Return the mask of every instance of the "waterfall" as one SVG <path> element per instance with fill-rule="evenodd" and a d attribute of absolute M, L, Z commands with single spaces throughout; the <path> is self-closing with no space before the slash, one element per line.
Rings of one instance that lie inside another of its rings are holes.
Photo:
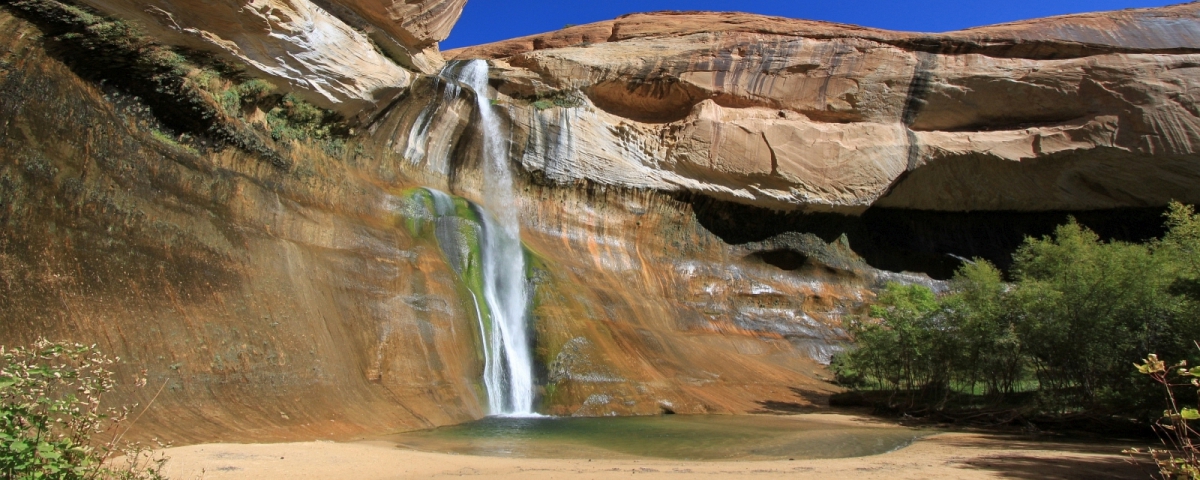
<path fill-rule="evenodd" d="M 483 206 L 472 205 L 481 227 L 478 238 L 481 267 L 483 299 L 489 316 L 486 322 L 480 307 L 476 309 L 483 340 L 484 379 L 491 415 L 533 416 L 533 361 L 529 337 L 524 254 L 520 239 L 520 228 L 509 162 L 507 141 L 504 137 L 500 119 L 487 96 L 488 64 L 482 60 L 449 63 L 440 75 L 449 84 L 442 102 L 448 103 L 461 94 L 461 86 L 474 92 L 478 115 L 478 126 L 482 136 L 482 157 L 484 180 L 482 195 Z M 453 201 L 443 193 L 430 189 L 439 218 L 438 237 L 444 252 L 448 243 L 443 243 L 441 219 L 454 214 Z M 414 129 L 427 129 L 430 120 L 423 113 Z M 464 260 L 446 253 L 452 263 Z M 429 132 L 423 131 L 417 134 L 424 137 Z M 477 306 L 480 299 L 473 298 Z"/>

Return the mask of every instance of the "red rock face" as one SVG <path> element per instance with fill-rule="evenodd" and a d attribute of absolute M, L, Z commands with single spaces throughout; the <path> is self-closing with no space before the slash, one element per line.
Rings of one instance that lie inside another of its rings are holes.
<path fill-rule="evenodd" d="M 536 50 L 576 46 L 584 41 L 592 44 L 641 38 L 662 38 L 700 33 L 753 33 L 794 37 L 821 38 L 859 38 L 889 44 L 901 44 L 932 53 L 991 53 L 998 56 L 1038 58 L 1062 58 L 1079 56 L 1084 53 L 1105 51 L 1126 52 L 1160 50 L 1177 50 L 1184 52 L 1197 49 L 1200 31 L 1196 23 L 1200 9 L 1193 3 L 1167 7 L 1078 14 L 1023 21 L 938 34 L 898 32 L 851 25 L 731 12 L 660 12 L 627 14 L 615 20 L 570 27 L 559 31 L 446 51 L 447 58 L 488 58 L 499 59 Z"/>
<path fill-rule="evenodd" d="M 352 9 L 369 22 L 406 45 L 420 49 L 432 46 L 448 37 L 466 2 L 462 0 L 386 1 L 341 0 L 334 2 Z"/>
<path fill-rule="evenodd" d="M 28 343 L 40 336 L 99 344 L 105 352 L 123 358 L 118 375 L 123 386 L 144 367 L 153 386 L 140 392 L 121 391 L 119 397 L 147 404 L 159 386 L 164 390 L 138 428 L 183 442 L 222 439 L 344 438 L 365 433 L 463 421 L 482 415 L 473 385 L 478 372 L 471 339 L 460 302 L 427 300 L 456 298 L 453 283 L 440 281 L 451 274 L 438 254 L 419 246 L 397 226 L 397 213 L 388 207 L 389 186 L 360 180 L 318 149 L 296 146 L 297 169 L 289 172 L 234 149 L 200 155 L 161 138 L 128 99 L 104 93 L 45 52 L 41 31 L 3 11 L 0 15 L 3 51 L 0 162 L 4 206 L 0 218 L 0 344 Z"/>

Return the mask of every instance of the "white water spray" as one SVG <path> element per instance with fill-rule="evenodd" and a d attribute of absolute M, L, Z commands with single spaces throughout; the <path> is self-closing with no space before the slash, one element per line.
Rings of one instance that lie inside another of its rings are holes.
<path fill-rule="evenodd" d="M 476 210 L 482 227 L 479 237 L 483 282 L 483 295 L 490 314 L 490 322 L 485 322 L 482 316 L 478 318 L 484 344 L 484 383 L 487 390 L 490 413 L 496 415 L 533 416 L 533 363 L 527 321 L 528 296 L 526 290 L 524 254 L 520 240 L 520 229 L 506 142 L 500 121 L 487 97 L 488 64 L 482 60 L 450 63 L 440 75 L 449 82 L 443 102 L 448 103 L 461 94 L 460 84 L 475 93 L 483 144 L 482 153 L 484 180 L 483 195 L 484 207 Z M 434 195 L 438 216 L 453 214 L 453 204 L 449 198 L 437 191 Z M 429 119 L 420 118 L 414 129 L 428 129 Z"/>

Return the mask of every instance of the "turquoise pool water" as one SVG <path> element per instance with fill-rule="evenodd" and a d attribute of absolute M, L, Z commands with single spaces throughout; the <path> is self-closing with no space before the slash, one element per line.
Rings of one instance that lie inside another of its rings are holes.
<path fill-rule="evenodd" d="M 472 423 L 396 435 L 388 438 L 403 447 L 423 451 L 489 456 L 535 458 L 656 458 L 686 460 L 746 460 L 839 458 L 879 454 L 901 448 L 928 434 L 919 430 L 849 420 L 844 417 L 821 419 L 822 415 L 778 416 L 663 415 L 643 417 L 569 418 L 516 418 L 490 417 Z"/>

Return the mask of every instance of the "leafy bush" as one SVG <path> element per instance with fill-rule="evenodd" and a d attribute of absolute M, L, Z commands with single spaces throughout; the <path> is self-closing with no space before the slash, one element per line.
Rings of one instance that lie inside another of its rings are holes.
<path fill-rule="evenodd" d="M 123 426 L 130 412 L 130 407 L 118 409 L 101 407 L 101 397 L 117 385 L 109 368 L 115 361 L 98 352 L 94 347 L 77 344 L 56 343 L 40 340 L 31 348 L 0 348 L 0 460 L 0 474 L 7 478 L 52 479 L 159 479 L 166 458 L 149 455 L 140 445 L 122 442 Z M 92 439 L 93 434 L 111 433 L 111 439 L 98 445 Z M 125 456 L 125 465 L 115 467 L 107 462 L 117 456 Z"/>
<path fill-rule="evenodd" d="M 1183 385 L 1173 383 L 1173 378 L 1185 380 L 1195 389 L 1200 389 L 1200 367 L 1187 368 L 1187 362 L 1183 361 L 1170 366 L 1152 353 L 1140 364 L 1135 364 L 1137 371 L 1148 376 L 1163 388 L 1167 401 L 1167 408 L 1155 423 L 1155 428 L 1166 448 L 1151 448 L 1146 451 L 1138 449 L 1125 450 L 1137 464 L 1137 455 L 1148 453 L 1159 468 L 1159 472 L 1164 479 L 1193 479 L 1200 478 L 1200 447 L 1194 442 L 1200 435 L 1188 422 L 1200 420 L 1200 409 L 1188 407 L 1180 407 L 1175 388 Z"/>
<path fill-rule="evenodd" d="M 1053 236 L 1028 240 L 1015 254 L 1011 282 L 1005 282 L 999 269 L 980 259 L 961 268 L 952 281 L 950 292 L 938 299 L 926 287 L 888 285 L 868 317 L 851 322 L 850 329 L 858 348 L 838 356 L 833 369 L 845 383 L 892 392 L 890 406 L 942 409 L 951 399 L 993 405 L 1005 404 L 1051 414 L 1132 412 L 1146 420 L 1158 401 L 1151 386 L 1128 371 L 1129 362 L 1153 352 L 1174 359 L 1196 354 L 1188 342 L 1200 336 L 1197 298 L 1190 289 L 1200 276 L 1200 217 L 1189 207 L 1173 203 L 1168 212 L 1168 233 L 1164 239 L 1146 244 L 1101 241 L 1097 235 L 1072 221 L 1057 228 Z"/>
<path fill-rule="evenodd" d="M 1169 287 L 1179 276 L 1179 260 L 1172 250 L 1153 245 L 1099 242 L 1095 234 L 1074 224 L 1059 228 L 1055 239 L 1030 242 L 1017 253 L 1015 275 L 1018 283 L 1009 312 L 1020 314 L 1018 326 L 1027 341 L 1025 352 L 1042 388 L 1059 393 L 1060 407 L 1080 404 L 1091 407 L 1105 406 L 1118 410 L 1131 404 L 1140 405 L 1144 402 L 1145 384 L 1129 374 L 1129 361 L 1154 353 L 1180 358 L 1190 353 L 1187 339 L 1198 338 L 1190 301 L 1170 293 Z"/>

